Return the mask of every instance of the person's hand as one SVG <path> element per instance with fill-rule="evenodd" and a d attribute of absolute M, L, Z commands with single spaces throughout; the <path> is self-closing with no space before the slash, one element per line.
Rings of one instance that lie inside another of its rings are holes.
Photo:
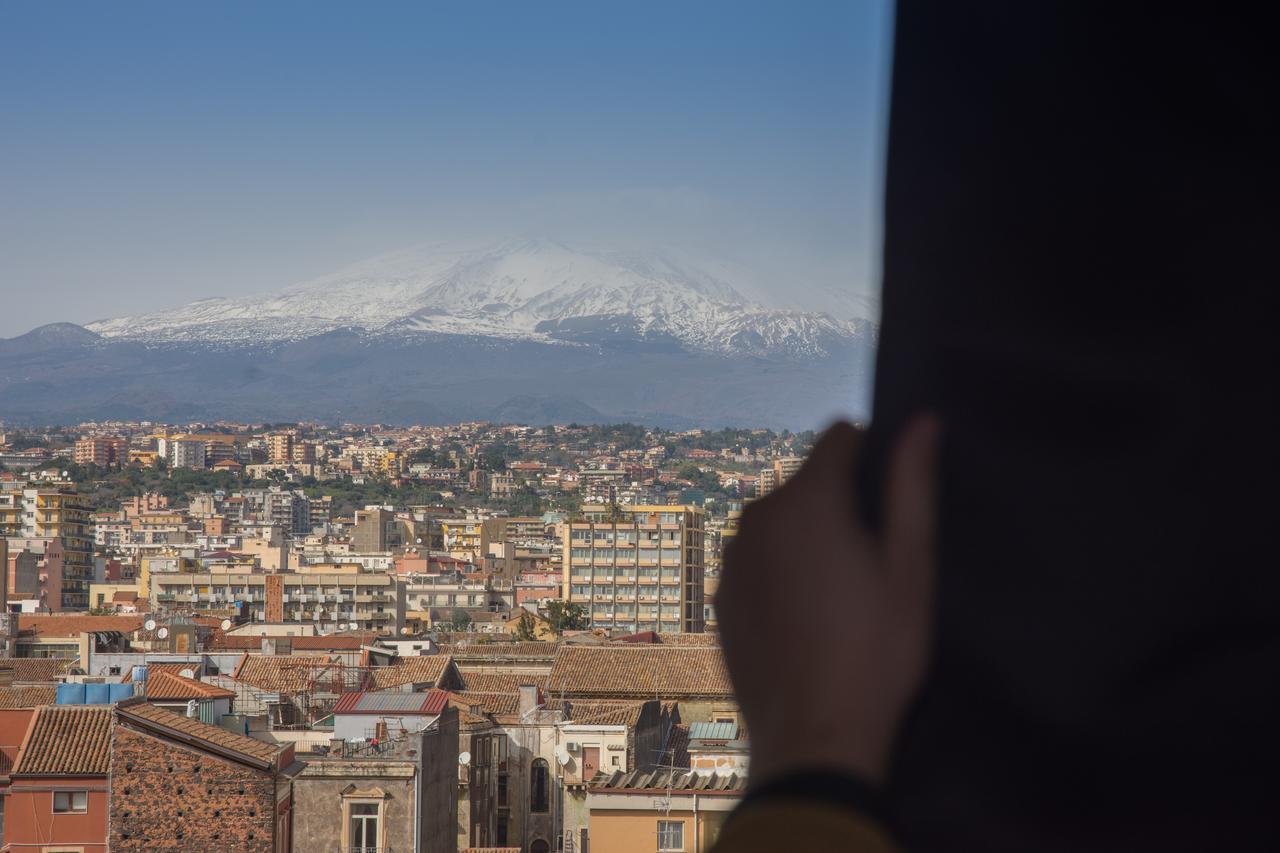
<path fill-rule="evenodd" d="M 803 467 L 780 490 L 747 506 L 738 533 L 728 546 L 716 606 L 726 660 L 747 725 L 752 750 L 750 774 L 755 785 L 791 771 L 832 769 L 849 771 L 873 783 L 883 783 L 897 729 L 925 674 L 931 652 L 935 557 L 938 423 L 932 416 L 911 421 L 899 437 L 889 461 L 882 534 L 874 536 L 862 525 L 853 479 L 865 436 L 846 422 L 834 425 L 821 438 Z"/>

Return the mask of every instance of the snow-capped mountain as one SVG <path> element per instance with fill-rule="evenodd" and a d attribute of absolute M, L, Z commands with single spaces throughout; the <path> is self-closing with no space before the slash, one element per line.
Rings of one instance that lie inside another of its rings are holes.
<path fill-rule="evenodd" d="M 761 287 L 747 272 L 721 260 L 674 251 L 622 252 L 569 246 L 547 239 L 518 239 L 490 245 L 425 246 L 385 255 L 262 297 L 204 299 L 176 309 L 91 323 L 88 328 L 104 337 L 153 342 L 255 343 L 301 340 L 338 329 L 355 327 L 378 337 L 443 334 L 568 343 L 644 342 L 670 345 L 696 352 L 804 359 L 827 356 L 842 345 L 872 333 L 869 317 L 786 310 L 766 295 L 779 287 Z"/>

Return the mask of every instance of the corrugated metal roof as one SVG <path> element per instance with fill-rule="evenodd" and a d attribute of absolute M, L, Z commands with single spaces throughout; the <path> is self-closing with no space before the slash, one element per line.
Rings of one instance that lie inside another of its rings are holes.
<path fill-rule="evenodd" d="M 343 694 L 334 707 L 333 714 L 423 714 L 434 715 L 442 712 L 447 702 L 448 694 L 444 691 L 434 689 L 420 693 L 384 692 L 358 692 Z"/>
<path fill-rule="evenodd" d="M 691 722 L 689 729 L 689 739 L 728 741 L 736 739 L 738 728 L 737 724 L 732 722 Z"/>
<path fill-rule="evenodd" d="M 716 792 L 735 793 L 745 791 L 747 778 L 735 774 L 699 774 L 680 769 L 658 768 L 626 772 L 618 770 L 612 773 L 599 772 L 589 784 L 592 789 L 643 790 L 668 789 L 674 791 Z"/>

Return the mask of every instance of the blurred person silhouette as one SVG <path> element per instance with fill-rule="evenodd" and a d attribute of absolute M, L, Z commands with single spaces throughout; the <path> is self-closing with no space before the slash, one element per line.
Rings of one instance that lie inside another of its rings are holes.
<path fill-rule="evenodd" d="M 904 1 L 897 4 L 886 179 L 882 326 L 872 425 L 865 435 L 844 424 L 829 430 L 791 483 L 748 508 L 728 555 L 717 606 L 726 656 L 752 740 L 751 789 L 721 833 L 716 851 L 813 849 L 960 851 L 1280 850 L 1280 583 L 1274 541 L 1277 470 L 1276 323 L 1270 297 L 1276 286 L 1276 56 L 1258 12 L 1227 6 Z"/>

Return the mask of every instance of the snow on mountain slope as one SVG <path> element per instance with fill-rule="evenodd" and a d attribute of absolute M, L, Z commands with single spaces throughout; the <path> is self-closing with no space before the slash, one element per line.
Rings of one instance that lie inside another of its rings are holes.
<path fill-rule="evenodd" d="M 863 333 L 864 323 L 823 314 L 783 310 L 747 298 L 728 281 L 730 276 L 746 282 L 748 275 L 723 262 L 672 251 L 649 253 L 588 250 L 543 239 L 521 239 L 481 246 L 425 246 L 385 255 L 268 295 L 238 299 L 206 299 L 172 310 L 96 322 L 87 327 L 102 336 L 150 341 L 232 343 L 298 340 L 343 327 L 358 327 L 377 335 L 458 334 L 534 340 L 604 343 L 611 340 L 672 341 L 694 351 L 814 358 Z M 758 284 L 749 281 L 748 292 L 761 293 Z"/>

